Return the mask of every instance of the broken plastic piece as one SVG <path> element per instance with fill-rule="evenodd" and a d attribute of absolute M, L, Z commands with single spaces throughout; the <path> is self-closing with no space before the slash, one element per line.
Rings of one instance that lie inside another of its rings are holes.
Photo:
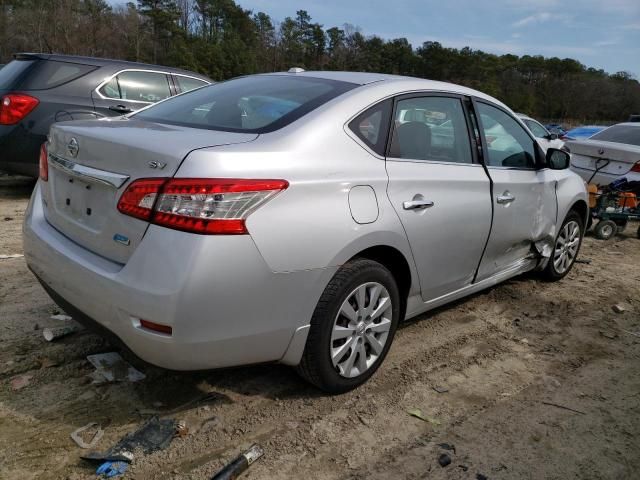
<path fill-rule="evenodd" d="M 92 422 L 76 430 L 70 434 L 71 438 L 81 448 L 86 449 L 93 448 L 104 435 L 104 431 L 101 427 L 97 422 Z M 80 434 L 94 427 L 97 427 L 95 434 L 89 442 L 85 442 Z"/>
<path fill-rule="evenodd" d="M 173 419 L 166 419 L 160 420 L 156 417 L 153 417 L 140 428 L 136 431 L 125 436 L 113 447 L 105 452 L 91 452 L 81 457 L 86 460 L 95 461 L 122 461 L 129 462 L 133 461 L 134 456 L 133 454 L 134 450 L 139 449 L 145 454 L 149 454 L 167 448 L 171 442 L 176 432 L 176 421 Z"/>
<path fill-rule="evenodd" d="M 72 320 L 72 317 L 69 316 L 64 314 L 59 314 L 55 315 L 52 315 L 50 318 L 54 320 L 64 321 L 68 321 Z"/>
<path fill-rule="evenodd" d="M 79 324 L 73 323 L 65 326 L 51 328 L 47 328 L 43 329 L 43 335 L 46 341 L 50 342 L 56 339 L 81 331 L 84 328 Z"/>
<path fill-rule="evenodd" d="M 87 360 L 97 369 L 90 376 L 94 379 L 94 383 L 99 383 L 119 381 L 137 382 L 147 377 L 128 363 L 116 352 L 110 352 L 108 353 L 91 355 L 87 356 Z"/>
<path fill-rule="evenodd" d="M 98 467 L 96 474 L 100 476 L 104 476 L 106 478 L 111 478 L 125 473 L 128 467 L 128 463 L 120 461 L 116 462 L 107 461 Z"/>

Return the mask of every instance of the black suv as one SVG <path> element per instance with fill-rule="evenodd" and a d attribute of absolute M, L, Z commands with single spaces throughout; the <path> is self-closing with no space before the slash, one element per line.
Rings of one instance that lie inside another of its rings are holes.
<path fill-rule="evenodd" d="M 211 83 L 207 77 L 187 71 L 153 65 L 97 58 L 47 54 L 25 54 L 14 54 L 14 60 L 0 69 L 0 170 L 37 177 L 39 149 L 45 140 L 52 122 L 118 116 L 134 111 L 158 101 Z"/>

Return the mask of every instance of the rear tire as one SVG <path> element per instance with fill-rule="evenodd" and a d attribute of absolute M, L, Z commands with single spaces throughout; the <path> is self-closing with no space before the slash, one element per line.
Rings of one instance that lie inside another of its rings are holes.
<path fill-rule="evenodd" d="M 399 319 L 401 307 L 399 291 L 395 279 L 388 269 L 379 263 L 368 259 L 355 259 L 342 266 L 328 284 L 317 305 L 311 320 L 311 325 L 301 362 L 297 367 L 298 373 L 305 379 L 327 393 L 335 394 L 347 392 L 363 384 L 373 375 L 385 358 L 392 342 Z"/>
<path fill-rule="evenodd" d="M 618 227 L 616 223 L 611 220 L 602 220 L 595 226 L 594 233 L 597 238 L 601 240 L 608 240 L 616 235 Z"/>
<path fill-rule="evenodd" d="M 544 278 L 549 281 L 558 281 L 568 274 L 572 268 L 578 255 L 584 234 L 583 219 L 576 211 L 570 211 L 561 226 L 556 237 L 551 257 L 542 273 Z"/>

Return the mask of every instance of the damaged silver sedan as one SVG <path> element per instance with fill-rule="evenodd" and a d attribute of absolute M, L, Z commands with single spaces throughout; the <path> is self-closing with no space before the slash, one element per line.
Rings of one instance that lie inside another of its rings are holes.
<path fill-rule="evenodd" d="M 244 77 L 195 90 L 119 119 L 54 124 L 40 157 L 40 175 L 24 223 L 25 256 L 30 267 L 52 297 L 73 317 L 115 336 L 146 361 L 167 368 L 183 370 L 215 368 L 262 362 L 279 362 L 294 366 L 309 381 L 328 392 L 343 392 L 361 385 L 376 371 L 389 351 L 398 322 L 536 268 L 551 281 L 567 275 L 578 254 L 587 216 L 587 196 L 583 181 L 569 170 L 569 154 L 551 148 L 544 154 L 533 136 L 508 107 L 485 94 L 460 86 L 412 78 L 364 73 L 294 71 Z"/>

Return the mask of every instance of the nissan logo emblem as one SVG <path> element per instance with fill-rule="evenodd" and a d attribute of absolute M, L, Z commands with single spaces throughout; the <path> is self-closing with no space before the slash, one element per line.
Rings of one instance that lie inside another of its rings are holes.
<path fill-rule="evenodd" d="M 78 142 L 75 138 L 71 138 L 67 146 L 67 149 L 72 158 L 76 158 L 78 154 L 79 150 L 79 146 Z"/>

